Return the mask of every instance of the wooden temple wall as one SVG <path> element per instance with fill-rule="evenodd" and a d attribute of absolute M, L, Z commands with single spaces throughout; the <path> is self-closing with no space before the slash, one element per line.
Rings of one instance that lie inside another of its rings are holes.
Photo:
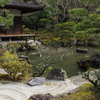
<path fill-rule="evenodd" d="M 10 11 L 10 13 L 12 13 L 15 16 L 13 21 L 14 22 L 12 26 L 11 25 L 9 29 L 6 30 L 6 31 L 3 31 L 2 28 L 0 28 L 0 35 L 14 35 L 14 34 L 21 34 L 22 33 L 22 15 L 20 10 L 16 10 L 16 9 L 8 9 Z M 0 12 L 0 15 L 4 16 L 5 14 L 4 13 Z M 0 25 L 2 25 L 1 23 Z M 1 27 L 1 26 L 0 27 Z"/>
<path fill-rule="evenodd" d="M 0 29 L 0 35 L 5 35 L 6 33 L 7 32 L 3 30 L 1 26 Z"/>
<path fill-rule="evenodd" d="M 11 27 L 7 30 L 6 31 L 6 35 L 9 35 L 14 34 L 12 35 L 17 34 L 21 34 L 22 32 L 22 18 L 20 17 L 15 17 L 14 20 L 13 26 L 9 26 Z"/>

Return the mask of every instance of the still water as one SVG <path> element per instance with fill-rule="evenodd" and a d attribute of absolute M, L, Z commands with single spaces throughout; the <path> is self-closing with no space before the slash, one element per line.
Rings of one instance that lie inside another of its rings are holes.
<path fill-rule="evenodd" d="M 83 48 L 88 49 L 88 53 L 78 53 L 76 52 L 76 48 L 78 48 L 78 47 L 75 46 L 71 47 L 67 52 L 66 50 L 65 56 L 62 61 L 61 61 L 57 63 L 52 65 L 53 68 L 55 68 L 55 67 L 64 69 L 66 72 L 68 77 L 74 76 L 79 74 L 78 73 L 79 71 L 83 72 L 87 70 L 85 69 L 79 68 L 76 62 L 78 61 L 83 57 L 87 57 L 91 55 L 94 51 L 99 50 L 100 50 L 100 47 L 80 47 L 79 48 Z M 35 56 L 34 51 L 28 51 L 23 53 L 27 56 L 29 56 L 29 57 L 31 61 L 31 63 L 33 67 L 33 72 L 37 71 L 36 70 L 36 68 L 35 68 L 37 65 L 37 59 L 39 56 L 40 55 L 36 55 Z"/>

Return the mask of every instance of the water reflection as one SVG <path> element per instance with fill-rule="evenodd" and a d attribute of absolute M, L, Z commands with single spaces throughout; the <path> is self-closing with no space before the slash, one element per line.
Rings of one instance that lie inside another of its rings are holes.
<path fill-rule="evenodd" d="M 79 58 L 88 57 L 95 51 L 98 50 L 100 50 L 100 47 L 78 47 L 74 46 L 69 49 L 70 48 L 64 48 L 65 50 L 65 56 L 63 60 L 58 63 L 52 65 L 53 69 L 55 67 L 59 67 L 57 68 L 62 67 L 67 73 L 68 77 L 74 76 L 79 74 L 77 73 L 80 71 L 82 71 L 83 72 L 87 70 L 83 69 L 82 69 L 78 67 L 76 62 L 79 60 L 81 59 Z M 37 59 L 39 56 L 39 54 L 37 52 L 33 51 L 26 51 L 28 52 L 24 52 L 23 51 L 24 55 L 30 56 L 29 57 L 31 61 L 32 66 L 33 64 L 33 72 L 37 71 L 36 70 L 36 68 L 35 68 L 37 65 Z M 82 54 L 83 53 L 78 53 L 76 52 L 76 48 L 83 48 L 88 49 L 88 53 L 84 53 Z M 52 52 L 54 52 L 53 48 L 49 49 L 50 48 L 45 48 L 44 50 L 48 49 Z M 60 47 L 59 49 L 61 49 Z"/>

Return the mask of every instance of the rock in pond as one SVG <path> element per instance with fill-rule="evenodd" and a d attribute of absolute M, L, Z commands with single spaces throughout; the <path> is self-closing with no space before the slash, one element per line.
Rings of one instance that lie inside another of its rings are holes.
<path fill-rule="evenodd" d="M 53 68 L 55 69 L 51 70 L 52 71 L 48 74 L 47 79 L 54 80 L 65 80 L 67 77 L 66 73 L 63 69 L 62 71 L 62 68 Z"/>
<path fill-rule="evenodd" d="M 86 42 L 83 43 L 84 46 L 88 46 L 88 43 Z"/>
<path fill-rule="evenodd" d="M 19 61 L 27 61 L 27 63 L 31 63 L 31 62 L 28 56 L 21 55 L 20 57 L 19 55 Z"/>
<path fill-rule="evenodd" d="M 26 51 L 27 50 L 25 46 L 22 44 L 21 45 L 21 46 L 19 50 L 20 51 Z"/>
<path fill-rule="evenodd" d="M 44 83 L 45 83 L 45 78 L 41 77 L 35 77 L 31 79 L 27 82 L 28 85 L 33 86 L 40 85 Z"/>
<path fill-rule="evenodd" d="M 83 43 L 81 42 L 77 42 L 76 45 L 79 46 L 83 46 Z"/>
<path fill-rule="evenodd" d="M 33 95 L 28 99 L 37 100 L 50 100 L 54 98 L 54 96 L 53 96 L 49 93 L 45 94 L 39 94 Z"/>
<path fill-rule="evenodd" d="M 79 53 L 87 53 L 89 51 L 86 49 L 77 48 L 76 51 Z"/>
<path fill-rule="evenodd" d="M 34 46 L 43 44 L 39 41 L 37 40 L 33 41 L 35 40 L 29 40 L 28 42 L 31 47 Z"/>

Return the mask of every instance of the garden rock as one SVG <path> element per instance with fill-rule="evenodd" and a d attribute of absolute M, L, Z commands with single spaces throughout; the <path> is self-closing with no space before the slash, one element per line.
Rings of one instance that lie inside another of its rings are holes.
<path fill-rule="evenodd" d="M 54 96 L 53 96 L 49 93 L 45 94 L 39 94 L 33 95 L 28 99 L 37 100 L 49 100 L 54 98 Z"/>
<path fill-rule="evenodd" d="M 87 41 L 91 42 L 95 41 L 95 38 L 91 38 Z"/>
<path fill-rule="evenodd" d="M 85 43 L 82 45 L 87 46 L 88 46 L 88 43 L 87 42 L 83 42 Z"/>
<path fill-rule="evenodd" d="M 93 47 L 99 47 L 100 45 L 99 43 L 95 42 L 91 42 L 90 46 L 91 45 Z"/>
<path fill-rule="evenodd" d="M 71 41 L 71 45 L 75 46 L 77 41 L 78 40 L 74 39 Z"/>
<path fill-rule="evenodd" d="M 48 74 L 47 79 L 52 80 L 65 80 L 67 77 L 66 73 L 63 69 L 62 71 L 62 68 L 53 68 L 55 69 L 51 70 L 52 71 Z"/>
<path fill-rule="evenodd" d="M 21 55 L 20 57 L 19 55 L 19 61 L 27 61 L 29 64 L 31 62 L 28 56 Z"/>
<path fill-rule="evenodd" d="M 79 37 L 77 40 L 77 42 L 81 42 L 82 41 Z"/>
<path fill-rule="evenodd" d="M 19 50 L 20 51 L 26 51 L 27 50 L 25 46 L 22 44 L 21 45 L 21 46 Z"/>
<path fill-rule="evenodd" d="M 61 41 L 60 43 L 59 41 L 59 45 L 61 45 L 61 47 L 68 47 L 68 42 Z"/>
<path fill-rule="evenodd" d="M 84 58 L 83 58 L 79 61 L 77 61 L 77 63 L 80 68 L 85 68 L 86 70 L 89 66 L 90 60 L 84 60 Z"/>
<path fill-rule="evenodd" d="M 4 42 L 0 43 L 0 48 L 6 48 L 4 47 L 8 44 L 6 43 L 2 43 Z"/>
<path fill-rule="evenodd" d="M 0 74 L 8 74 L 4 69 L 0 69 Z"/>
<path fill-rule="evenodd" d="M 29 40 L 28 42 L 31 47 L 34 46 L 43 44 L 39 41 L 35 40 L 36 41 L 32 40 Z"/>
<path fill-rule="evenodd" d="M 78 76 L 73 76 L 68 79 L 74 84 L 78 86 L 80 86 L 84 84 L 89 83 L 89 81 L 81 77 L 83 76 L 80 75 L 76 75 Z M 77 91 L 77 88 L 76 89 Z M 72 89 L 72 91 L 73 91 L 73 90 Z M 72 92 L 71 91 L 71 93 L 72 93 Z"/>
<path fill-rule="evenodd" d="M 83 46 L 83 43 L 81 42 L 77 42 L 77 44 L 75 45 L 79 46 Z"/>
<path fill-rule="evenodd" d="M 33 86 L 40 85 L 44 83 L 45 83 L 45 78 L 41 77 L 37 77 L 30 79 L 27 83 L 28 85 Z M 36 100 L 37 100 L 37 99 L 36 98 Z"/>
<path fill-rule="evenodd" d="M 86 49 L 77 48 L 76 51 L 79 53 L 87 53 L 89 51 Z"/>

